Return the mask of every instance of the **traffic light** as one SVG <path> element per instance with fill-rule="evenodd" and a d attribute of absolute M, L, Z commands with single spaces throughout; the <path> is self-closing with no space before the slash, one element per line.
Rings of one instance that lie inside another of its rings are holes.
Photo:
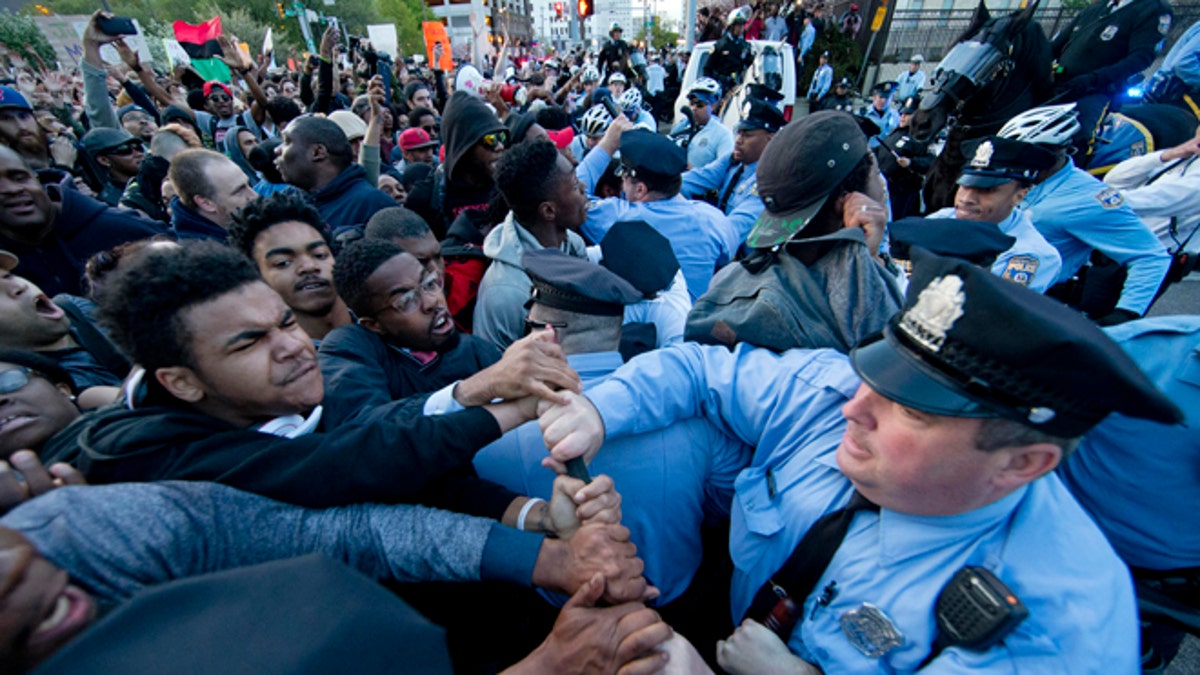
<path fill-rule="evenodd" d="M 592 0 L 577 0 L 578 17 L 582 19 L 592 16 L 594 13 L 594 5 Z"/>
<path fill-rule="evenodd" d="M 554 7 L 556 15 L 556 19 L 563 19 L 563 2 L 555 2 Z"/>
<path fill-rule="evenodd" d="M 282 3 L 277 2 L 276 4 L 277 10 L 281 19 L 285 18 L 285 11 Z"/>

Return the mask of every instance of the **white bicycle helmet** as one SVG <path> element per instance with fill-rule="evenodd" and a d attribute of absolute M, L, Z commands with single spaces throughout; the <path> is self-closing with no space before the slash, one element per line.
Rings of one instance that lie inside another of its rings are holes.
<path fill-rule="evenodd" d="M 628 83 L 626 76 L 620 72 L 614 72 L 609 76 L 608 81 L 610 85 L 614 82 L 620 82 L 624 84 Z"/>
<path fill-rule="evenodd" d="M 613 118 L 604 105 L 594 105 L 586 111 L 580 120 L 580 127 L 583 134 L 590 137 L 602 136 L 606 131 L 612 122 Z"/>
<path fill-rule="evenodd" d="M 1033 108 L 1010 119 L 1001 129 L 998 135 L 1004 138 L 1025 142 L 1057 147 L 1065 147 L 1071 144 L 1073 138 L 1080 130 L 1075 103 Z"/>
<path fill-rule="evenodd" d="M 746 23 L 750 20 L 752 12 L 751 7 L 743 5 L 729 12 L 726 18 L 726 25 L 731 26 L 737 23 Z"/>
<path fill-rule="evenodd" d="M 703 94 L 709 97 L 713 100 L 720 100 L 722 92 L 721 85 L 715 79 L 708 77 L 702 77 L 696 80 L 689 92 L 689 96 L 695 94 Z"/>
<path fill-rule="evenodd" d="M 633 88 L 622 93 L 618 100 L 618 104 L 622 109 L 627 117 L 631 117 L 641 110 L 643 101 L 642 93 L 637 88 Z"/>
<path fill-rule="evenodd" d="M 579 80 L 583 83 L 596 82 L 600 80 L 600 72 L 593 66 L 589 65 L 584 67 Z"/>

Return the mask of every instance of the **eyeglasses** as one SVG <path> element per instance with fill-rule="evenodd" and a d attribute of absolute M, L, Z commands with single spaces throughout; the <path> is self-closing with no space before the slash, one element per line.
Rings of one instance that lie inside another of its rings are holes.
<path fill-rule="evenodd" d="M 435 296 L 442 291 L 443 283 L 440 275 L 435 272 L 426 276 L 418 287 L 396 296 L 382 311 L 391 309 L 403 314 L 411 313 L 417 309 L 423 296 Z"/>
<path fill-rule="evenodd" d="M 484 135 L 479 142 L 484 148 L 490 151 L 496 151 L 504 146 L 508 141 L 508 134 L 507 130 L 503 130 Z"/>
<path fill-rule="evenodd" d="M 569 325 L 567 322 L 542 322 L 533 320 L 527 317 L 524 321 L 527 335 L 535 331 L 543 330 L 549 327 L 553 327 L 558 331 L 566 329 Z"/>
<path fill-rule="evenodd" d="M 31 375 L 40 375 L 42 374 L 24 367 L 18 367 L 0 372 L 0 395 L 10 394 L 18 391 L 28 385 L 31 379 Z"/>
<path fill-rule="evenodd" d="M 230 96 L 223 94 L 211 94 L 207 99 L 208 101 L 219 102 L 227 102 L 232 100 Z"/>
<path fill-rule="evenodd" d="M 137 123 L 143 123 L 152 121 L 152 119 L 149 115 L 138 113 L 128 113 L 121 119 L 122 123 L 128 122 Z"/>
<path fill-rule="evenodd" d="M 144 149 L 143 144 L 139 143 L 131 143 L 108 150 L 104 154 L 110 155 L 127 156 L 134 154 L 136 152 L 142 152 Z"/>
<path fill-rule="evenodd" d="M 419 127 L 431 135 L 437 134 L 440 130 L 440 126 L 435 124 L 436 125 L 428 125 Z"/>

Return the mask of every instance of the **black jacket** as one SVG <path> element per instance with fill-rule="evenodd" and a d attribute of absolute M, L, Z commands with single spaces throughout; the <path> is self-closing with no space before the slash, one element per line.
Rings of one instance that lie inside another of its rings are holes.
<path fill-rule="evenodd" d="M 1173 12 L 1166 0 L 1134 0 L 1113 13 L 1104 2 L 1095 3 L 1083 10 L 1070 25 L 1055 36 L 1052 43 L 1052 52 L 1059 65 L 1055 80 L 1058 85 L 1083 77 L 1085 82 L 1074 86 L 1082 92 L 1103 91 L 1110 94 L 1123 89 L 1129 77 L 1147 68 L 1154 59 L 1171 26 Z"/>
<path fill-rule="evenodd" d="M 243 428 L 181 406 L 160 405 L 130 410 L 120 402 L 84 415 L 48 441 L 41 455 L 48 461 L 72 462 L 92 484 L 170 480 L 212 481 L 312 509 L 367 502 L 390 503 L 418 501 L 431 480 L 469 463 L 477 450 L 500 437 L 500 428 L 491 414 L 481 408 L 435 417 L 424 417 L 417 402 L 385 405 L 358 424 L 342 426 L 333 434 L 320 430 L 291 440 Z"/>
<path fill-rule="evenodd" d="M 0 235 L 0 249 L 6 250 L 20 257 L 20 263 L 14 273 L 36 284 L 47 295 L 52 297 L 59 294 L 86 295 L 82 281 L 85 263 L 92 255 L 127 242 L 148 238 L 164 231 L 158 224 L 128 211 L 115 209 L 73 190 L 61 190 L 61 206 L 49 236 L 40 245 L 34 246 L 19 243 Z"/>
<path fill-rule="evenodd" d="M 349 229 L 358 229 L 364 227 L 367 221 L 377 212 L 382 209 L 396 206 L 395 202 L 385 193 L 369 183 L 363 168 L 357 164 L 351 164 L 338 175 L 334 180 L 312 193 L 311 198 L 313 204 L 336 236 Z"/>
<path fill-rule="evenodd" d="M 224 243 L 228 237 L 226 229 L 183 204 L 178 197 L 174 197 L 169 204 L 171 215 L 171 229 L 177 240 L 208 239 Z"/>

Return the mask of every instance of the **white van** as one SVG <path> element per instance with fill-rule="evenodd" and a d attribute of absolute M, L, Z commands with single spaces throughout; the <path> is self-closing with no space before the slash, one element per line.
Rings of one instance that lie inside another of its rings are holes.
<path fill-rule="evenodd" d="M 742 84 L 758 83 L 768 86 L 782 94 L 784 99 L 778 103 L 787 121 L 792 119 L 796 95 L 796 73 L 792 47 L 789 43 L 760 40 L 753 40 L 749 42 L 754 50 L 754 60 L 745 72 Z M 712 52 L 715 42 L 704 42 L 696 45 L 692 52 L 683 80 L 680 92 L 674 104 L 673 127 L 685 119 L 679 108 L 687 107 L 687 95 L 696 80 L 703 76 L 703 67 Z M 722 123 L 732 131 L 738 122 L 745 91 L 744 86 L 736 88 L 734 98 L 725 106 L 722 116 Z"/>

